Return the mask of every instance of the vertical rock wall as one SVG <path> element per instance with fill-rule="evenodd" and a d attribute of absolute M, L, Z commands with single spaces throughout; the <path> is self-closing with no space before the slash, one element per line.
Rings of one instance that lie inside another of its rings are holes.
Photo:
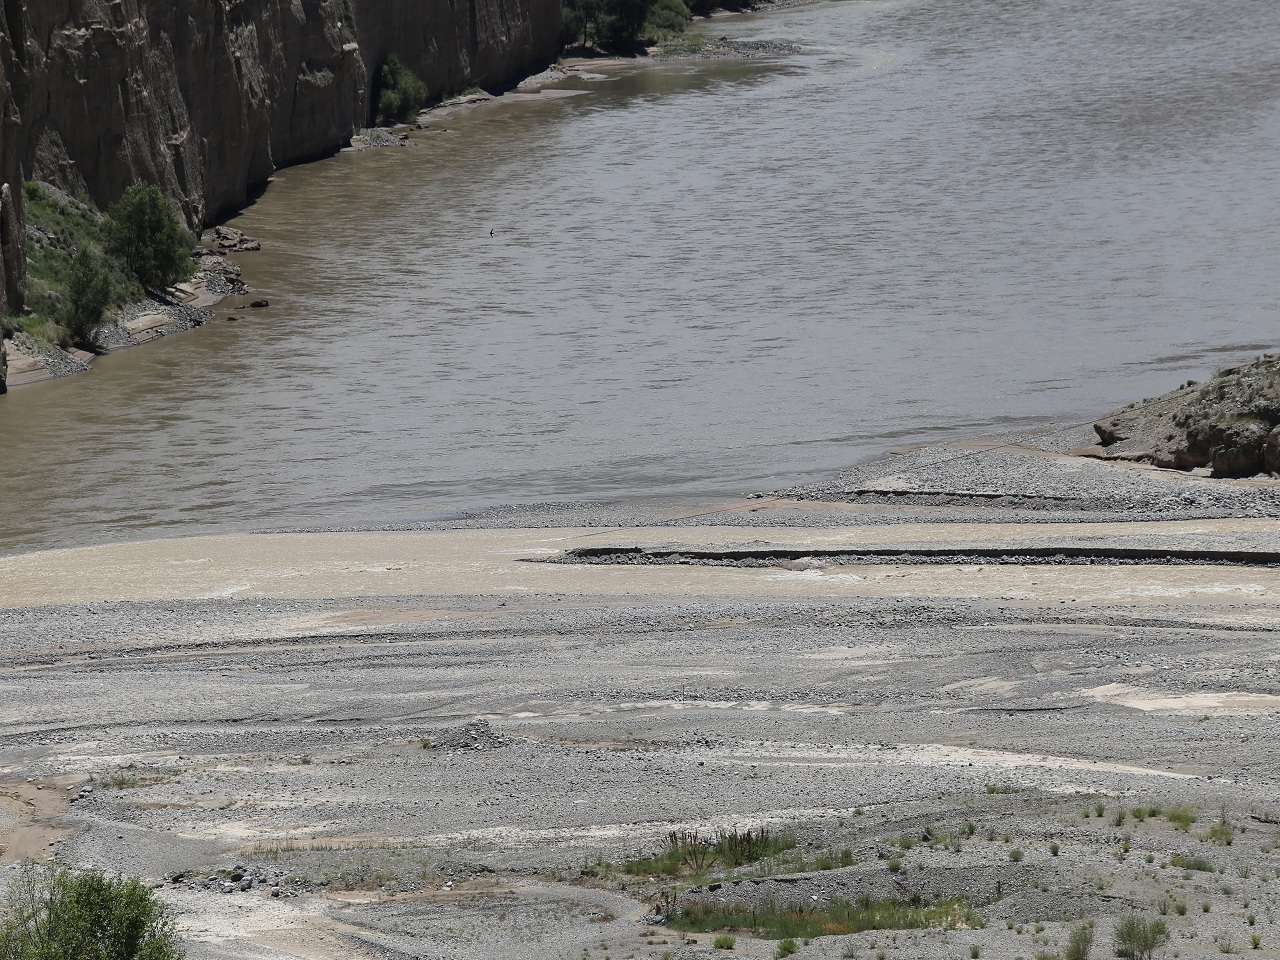
<path fill-rule="evenodd" d="M 24 266 L 19 185 L 23 179 L 44 179 L 108 205 L 137 179 L 157 183 L 178 202 L 192 227 L 215 220 L 244 205 L 277 167 L 317 158 L 339 149 L 371 117 L 377 68 L 393 51 L 439 95 L 475 84 L 492 87 L 507 83 L 554 57 L 559 48 L 560 0 L 0 0 L 0 123 L 0 183 L 12 185 L 0 198 L 4 287 L 10 312 L 22 307 Z"/>

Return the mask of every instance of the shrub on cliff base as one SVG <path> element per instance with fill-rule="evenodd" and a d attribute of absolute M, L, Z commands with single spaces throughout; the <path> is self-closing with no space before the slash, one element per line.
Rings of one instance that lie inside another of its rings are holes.
<path fill-rule="evenodd" d="M 606 50 L 625 52 L 635 47 L 637 41 L 645 31 L 650 12 L 656 0 L 568 0 L 562 11 L 566 43 L 580 35 L 583 47 L 593 43 Z M 669 14 L 663 19 L 670 20 Z"/>
<path fill-rule="evenodd" d="M 402 64 L 397 55 L 393 53 L 387 57 L 380 73 L 379 94 L 379 112 L 384 120 L 406 121 L 424 104 L 428 94 L 427 86 Z"/>
<path fill-rule="evenodd" d="M 656 37 L 671 33 L 683 33 L 690 18 L 690 10 L 682 0 L 654 0 L 648 12 L 644 28 L 645 36 Z"/>
<path fill-rule="evenodd" d="M 598 23 L 598 40 L 608 50 L 624 50 L 634 45 L 643 30 L 653 0 L 604 0 Z"/>
<path fill-rule="evenodd" d="M 181 960 L 185 954 L 168 909 L 137 878 L 112 878 L 96 870 L 78 872 L 50 865 L 25 864 L 11 880 L 5 902 L 0 907 L 0 960 L 39 960 L 61 958 L 80 958 L 84 960 Z"/>
<path fill-rule="evenodd" d="M 175 205 L 155 185 L 139 183 L 129 187 L 121 198 L 108 212 L 105 233 L 107 252 L 121 262 L 147 289 L 159 290 L 191 277 L 194 269 L 190 256 L 192 239 L 181 222 Z"/>
<path fill-rule="evenodd" d="M 88 345 L 102 324 L 104 313 L 111 297 L 111 285 L 109 276 L 86 246 L 82 246 L 71 262 L 67 277 L 67 295 L 61 322 L 75 342 Z"/>

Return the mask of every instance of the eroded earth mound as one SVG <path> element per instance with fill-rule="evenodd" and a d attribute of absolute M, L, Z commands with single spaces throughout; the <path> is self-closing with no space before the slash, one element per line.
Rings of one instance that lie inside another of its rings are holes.
<path fill-rule="evenodd" d="M 1252 363 L 1220 371 L 1207 385 L 1191 381 L 1173 392 L 1114 411 L 1095 424 L 1103 458 L 1144 461 L 1162 467 L 1186 470 L 1208 467 L 1217 477 L 1244 477 L 1264 473 L 1280 474 L 1280 355 L 1264 355 Z"/>

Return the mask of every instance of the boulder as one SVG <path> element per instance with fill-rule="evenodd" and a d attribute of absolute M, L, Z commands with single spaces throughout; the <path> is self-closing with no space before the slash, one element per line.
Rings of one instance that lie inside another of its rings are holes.
<path fill-rule="evenodd" d="M 1273 474 L 1280 475 L 1280 425 L 1269 432 L 1263 446 L 1263 457 L 1264 469 Z"/>
<path fill-rule="evenodd" d="M 1212 450 L 1211 459 L 1213 476 L 1226 478 L 1252 476 L 1262 471 L 1264 462 L 1264 445 L 1271 431 L 1269 425 L 1256 421 L 1245 421 L 1225 427 L 1221 432 L 1220 442 Z"/>

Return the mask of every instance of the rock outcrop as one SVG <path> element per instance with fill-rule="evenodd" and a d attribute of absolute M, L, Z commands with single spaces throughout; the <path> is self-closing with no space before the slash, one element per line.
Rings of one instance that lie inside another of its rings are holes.
<path fill-rule="evenodd" d="M 554 57 L 559 48 L 561 0 L 37 0 L 0 0 L 0 183 L 9 185 L 0 200 L 4 289 L 10 313 L 23 304 L 21 181 L 39 179 L 88 195 L 102 207 L 113 202 L 130 183 L 143 179 L 159 185 L 177 201 L 193 229 L 216 220 L 244 205 L 276 168 L 332 154 L 371 119 L 377 70 L 392 51 L 438 95 L 471 85 L 502 86 Z"/>
<path fill-rule="evenodd" d="M 1280 474 L 1280 356 L 1265 355 L 1253 363 L 1222 371 L 1206 385 L 1191 382 L 1168 394 L 1115 411 L 1094 425 L 1101 443 L 1095 454 L 1104 458 L 1145 461 L 1159 466 L 1185 470 L 1208 467 L 1217 477 L 1245 477 L 1263 473 Z"/>

